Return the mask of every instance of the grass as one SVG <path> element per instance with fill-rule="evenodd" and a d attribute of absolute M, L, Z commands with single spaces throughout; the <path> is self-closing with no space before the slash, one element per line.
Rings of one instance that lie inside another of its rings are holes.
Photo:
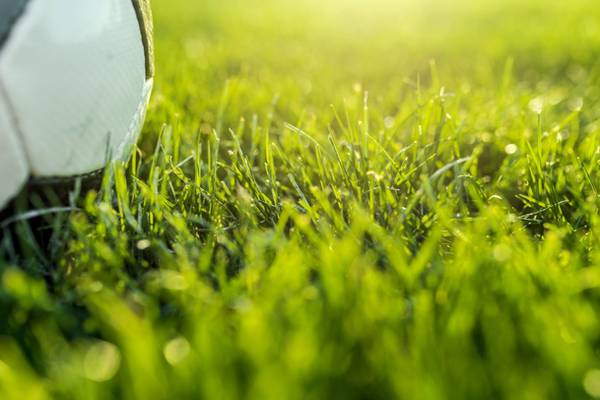
<path fill-rule="evenodd" d="M 162 399 L 481 398 L 558 399 L 600 397 L 600 63 L 600 10 L 594 1 L 436 0 L 398 2 L 390 0 L 274 1 L 209 0 L 198 4 L 183 0 L 155 0 L 157 83 L 142 141 L 129 163 L 108 168 L 99 191 L 80 191 L 68 207 L 41 211 L 43 222 L 33 229 L 24 208 L 24 195 L 14 204 L 13 217 L 2 223 L 0 254 L 0 399 Z M 31 200 L 42 209 L 63 206 L 36 196 Z"/>

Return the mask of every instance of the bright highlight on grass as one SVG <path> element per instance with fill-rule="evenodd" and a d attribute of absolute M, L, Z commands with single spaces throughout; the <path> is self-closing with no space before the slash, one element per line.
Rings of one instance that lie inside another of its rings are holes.
<path fill-rule="evenodd" d="M 156 86 L 141 144 L 128 164 L 109 167 L 100 190 L 84 193 L 67 208 L 42 195 L 29 199 L 40 208 L 61 212 L 28 214 L 19 198 L 10 217 L 0 222 L 0 366 L 0 399 L 38 398 L 125 399 L 322 399 L 444 399 L 448 398 L 573 399 L 600 397 L 600 222 L 598 188 L 600 184 L 600 9 L 594 1 L 551 2 L 539 0 L 376 1 L 213 1 L 155 0 Z"/>

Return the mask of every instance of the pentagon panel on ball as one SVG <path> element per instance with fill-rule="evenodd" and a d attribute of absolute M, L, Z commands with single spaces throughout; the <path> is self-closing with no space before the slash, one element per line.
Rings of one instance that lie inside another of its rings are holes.
<path fill-rule="evenodd" d="M 142 126 L 153 82 L 152 20 L 148 0 L 0 0 L 0 210 L 30 179 L 55 181 L 66 180 L 100 170 L 111 160 L 128 158 Z"/>

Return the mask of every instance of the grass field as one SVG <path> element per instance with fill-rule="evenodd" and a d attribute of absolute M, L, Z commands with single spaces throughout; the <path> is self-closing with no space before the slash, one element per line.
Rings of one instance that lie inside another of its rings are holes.
<path fill-rule="evenodd" d="M 0 399 L 389 399 L 572 399 L 600 397 L 600 13 L 597 0 L 403 0 L 206 0 L 154 0 L 157 80 L 141 145 L 129 164 L 109 168 L 100 191 L 81 194 L 72 211 L 45 215 L 42 242 L 24 218 L 2 222 L 0 254 Z"/>

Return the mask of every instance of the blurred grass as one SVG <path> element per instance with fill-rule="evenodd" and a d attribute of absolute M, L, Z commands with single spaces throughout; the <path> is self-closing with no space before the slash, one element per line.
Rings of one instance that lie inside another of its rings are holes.
<path fill-rule="evenodd" d="M 157 81 L 142 143 L 129 164 L 109 167 L 101 191 L 82 194 L 77 211 L 48 216 L 42 226 L 47 240 L 40 243 L 26 220 L 2 225 L 0 252 L 0 399 L 326 398 L 514 398 L 531 399 L 600 397 L 600 221 L 598 210 L 600 115 L 600 9 L 594 1 L 439 0 L 213 1 L 155 0 Z"/>

